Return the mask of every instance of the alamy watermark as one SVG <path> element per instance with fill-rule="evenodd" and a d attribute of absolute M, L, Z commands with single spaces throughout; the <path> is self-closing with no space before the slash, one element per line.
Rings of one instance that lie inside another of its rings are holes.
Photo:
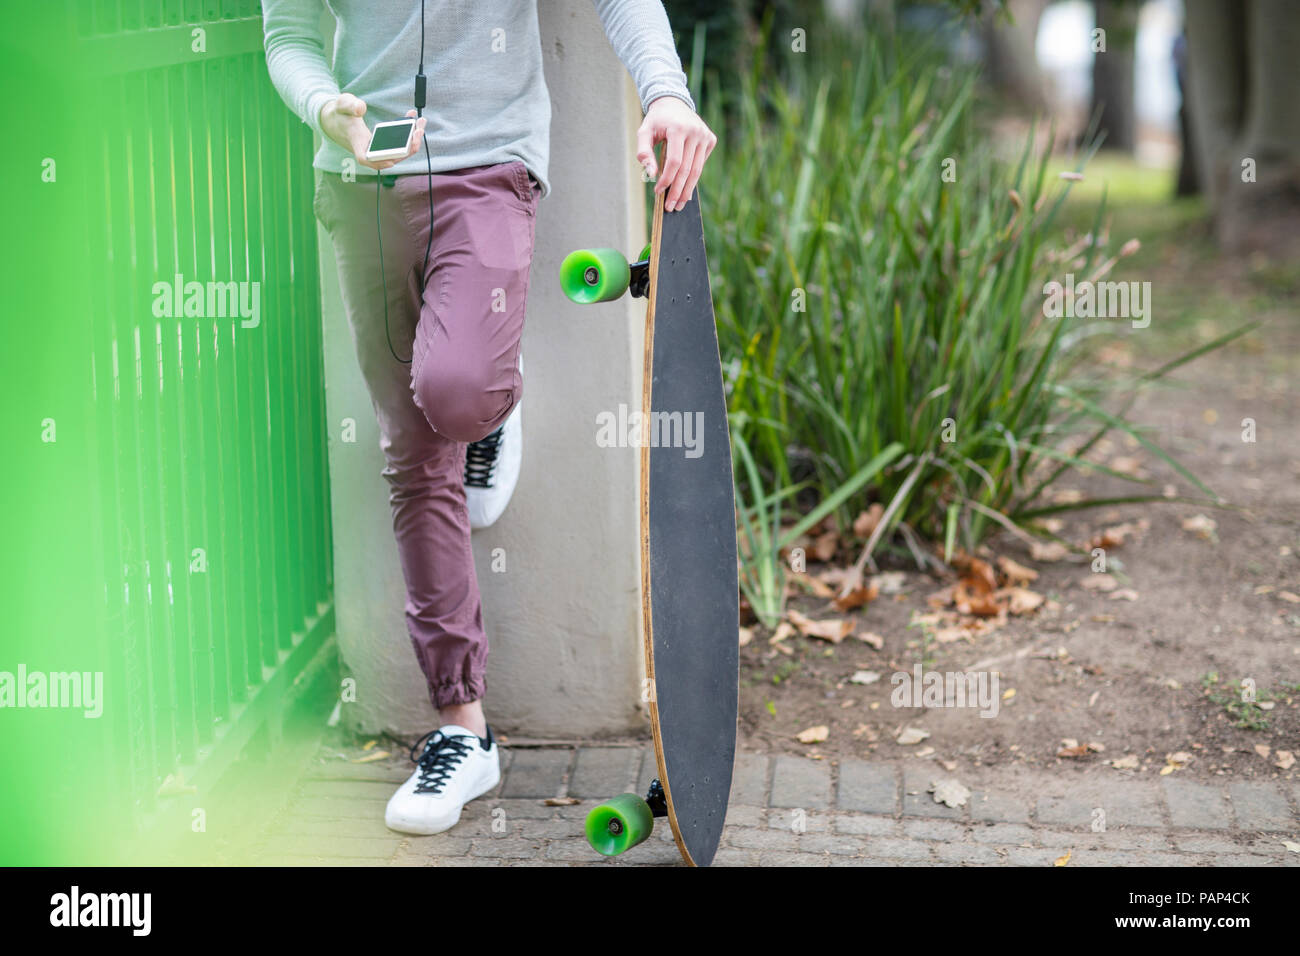
<path fill-rule="evenodd" d="M 1044 301 L 1043 312 L 1049 318 L 1073 317 L 1084 318 L 1131 318 L 1133 328 L 1146 329 L 1151 323 L 1151 281 L 1104 281 L 1081 280 L 1076 283 L 1073 273 L 1065 275 L 1065 284 L 1052 279 L 1043 286 Z"/>
<path fill-rule="evenodd" d="M 52 927 L 120 927 L 131 928 L 133 936 L 148 936 L 151 931 L 151 892 L 111 893 L 83 892 L 79 886 L 73 885 L 68 893 L 57 893 L 50 897 L 51 910 L 49 920 Z"/>
<path fill-rule="evenodd" d="M 686 459 L 700 458 L 703 453 L 704 429 L 704 412 L 652 411 L 648 417 L 640 410 L 629 410 L 628 405 L 620 403 L 616 413 L 608 411 L 597 413 L 597 447 L 679 447 L 684 449 Z"/>
<path fill-rule="evenodd" d="M 157 318 L 240 318 L 243 329 L 255 328 L 260 325 L 260 281 L 185 281 L 183 274 L 176 274 L 171 281 L 157 281 L 152 286 L 153 302 L 152 313 Z"/>
<path fill-rule="evenodd" d="M 98 719 L 103 714 L 103 672 L 56 672 L 28 671 L 26 665 L 19 663 L 16 672 L 0 671 L 0 708 L 82 709 L 87 719 Z"/>
<path fill-rule="evenodd" d="M 893 707 L 955 708 L 979 708 L 981 717 L 996 717 L 1000 708 L 999 677 L 997 671 L 963 672 L 924 671 L 918 662 L 912 672 L 900 671 L 891 675 L 891 682 L 894 686 L 890 699 Z"/>

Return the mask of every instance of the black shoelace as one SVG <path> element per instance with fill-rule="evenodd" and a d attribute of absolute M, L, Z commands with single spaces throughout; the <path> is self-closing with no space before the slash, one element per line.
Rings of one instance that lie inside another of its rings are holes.
<path fill-rule="evenodd" d="M 474 746 L 461 737 L 447 737 L 438 730 L 434 730 L 420 738 L 411 748 L 410 757 L 419 767 L 419 779 L 414 792 L 438 794 L 462 760 Z M 417 759 L 416 751 L 427 741 L 426 746 Z"/>
<path fill-rule="evenodd" d="M 464 485 L 490 489 L 495 467 L 504 433 L 504 424 L 489 435 L 478 441 L 469 444 L 466 455 L 465 476 Z"/>

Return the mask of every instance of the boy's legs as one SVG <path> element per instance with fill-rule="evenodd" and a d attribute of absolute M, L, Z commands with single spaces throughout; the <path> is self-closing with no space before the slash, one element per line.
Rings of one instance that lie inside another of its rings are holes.
<path fill-rule="evenodd" d="M 316 213 L 333 238 L 344 306 L 353 332 L 358 358 L 379 424 L 395 532 L 407 589 L 406 622 L 417 657 L 443 721 L 483 734 L 481 701 L 487 652 L 463 486 L 465 444 L 489 433 L 507 416 L 522 392 L 516 365 L 532 244 L 536 195 L 521 164 L 508 164 L 434 176 L 434 238 L 426 281 L 419 276 L 429 229 L 427 179 L 423 176 L 399 177 L 395 187 L 383 187 L 368 179 L 349 184 L 326 172 L 317 189 Z M 383 278 L 376 235 L 376 188 L 383 241 Z M 384 327 L 384 280 L 388 295 L 388 335 Z"/>

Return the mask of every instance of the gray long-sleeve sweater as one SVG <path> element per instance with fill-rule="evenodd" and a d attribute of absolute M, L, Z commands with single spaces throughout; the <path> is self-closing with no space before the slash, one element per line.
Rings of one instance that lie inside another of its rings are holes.
<path fill-rule="evenodd" d="M 550 101 L 544 78 L 536 0 L 425 0 L 426 131 L 434 172 L 520 160 L 548 193 Z M 413 106 L 414 80 L 420 58 L 421 4 L 414 0 L 263 0 L 266 60 L 273 83 L 288 106 L 318 134 L 321 107 L 344 91 L 367 102 L 366 124 L 399 119 Z M 605 33 L 635 82 L 643 109 L 660 96 L 674 96 L 694 108 L 661 0 L 593 0 Z M 313 164 L 320 169 L 339 173 L 350 153 L 324 135 Z M 326 60 L 320 26 L 324 1 L 337 21 L 332 71 Z M 388 170 L 398 175 L 426 172 L 423 150 Z M 374 172 L 358 165 L 358 176 Z"/>

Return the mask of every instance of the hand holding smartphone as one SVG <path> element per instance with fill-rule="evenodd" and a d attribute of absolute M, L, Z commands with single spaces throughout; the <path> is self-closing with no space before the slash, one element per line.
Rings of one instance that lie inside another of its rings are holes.
<path fill-rule="evenodd" d="M 396 121 L 379 123 L 373 129 L 365 157 L 368 161 L 401 160 L 410 154 L 411 141 L 416 125 L 416 119 L 406 118 Z"/>
<path fill-rule="evenodd" d="M 417 118 L 415 109 L 408 111 L 405 118 L 391 123 L 381 123 L 372 131 L 365 122 L 366 104 L 353 94 L 344 93 L 323 107 L 320 116 L 320 127 L 325 136 L 351 153 L 359 163 L 377 170 L 386 169 L 418 150 L 425 127 L 425 118 Z M 374 158 L 382 154 L 390 158 Z M 384 129 L 399 126 L 405 129 Z M 376 136 L 381 138 L 375 143 Z"/>

